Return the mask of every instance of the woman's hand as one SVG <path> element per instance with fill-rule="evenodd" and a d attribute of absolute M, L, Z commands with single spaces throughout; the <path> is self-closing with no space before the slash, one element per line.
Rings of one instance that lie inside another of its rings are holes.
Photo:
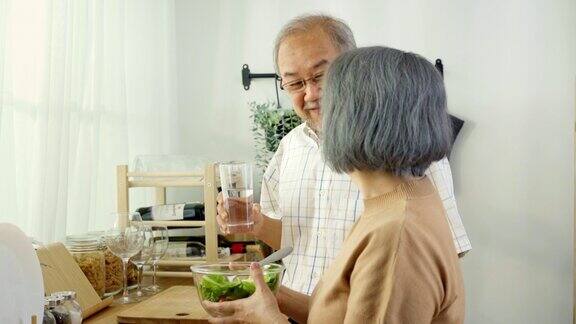
<path fill-rule="evenodd" d="M 228 302 L 214 302 L 204 301 L 203 304 L 208 309 L 210 314 L 217 314 L 218 317 L 210 317 L 209 323 L 288 323 L 287 317 L 280 312 L 276 299 L 273 293 L 265 283 L 261 268 L 258 263 L 252 263 L 250 268 L 251 272 L 251 276 L 255 284 L 256 289 L 254 294 L 247 298 Z"/>

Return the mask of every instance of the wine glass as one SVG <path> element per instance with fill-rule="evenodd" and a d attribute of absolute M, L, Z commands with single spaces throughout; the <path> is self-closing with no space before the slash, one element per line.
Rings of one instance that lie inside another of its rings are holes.
<path fill-rule="evenodd" d="M 166 226 L 152 226 L 153 244 L 151 258 L 152 263 L 153 267 L 153 282 L 152 286 L 145 288 L 146 291 L 152 294 L 156 294 L 162 290 L 160 286 L 156 282 L 157 265 L 159 260 L 163 257 L 168 247 L 168 242 L 169 240 L 168 235 L 168 231 Z"/>
<path fill-rule="evenodd" d="M 154 242 L 152 228 L 146 225 L 143 225 L 143 229 L 144 239 L 142 249 L 135 255 L 129 260 L 136 265 L 138 272 L 138 277 L 137 290 L 133 294 L 134 298 L 142 299 L 145 295 L 142 289 L 143 266 L 149 261 L 152 256 L 153 246 Z"/>
<path fill-rule="evenodd" d="M 129 260 L 141 250 L 144 242 L 144 229 L 141 217 L 139 213 L 125 212 L 112 213 L 116 218 L 114 225 L 104 233 L 105 243 L 112 253 L 121 259 L 123 264 L 123 293 L 122 297 L 116 300 L 116 304 L 126 304 L 138 301 L 129 296 L 127 285 L 127 267 Z"/>

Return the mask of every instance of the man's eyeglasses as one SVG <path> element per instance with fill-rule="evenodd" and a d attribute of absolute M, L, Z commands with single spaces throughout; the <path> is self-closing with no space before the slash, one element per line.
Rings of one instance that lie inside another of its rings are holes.
<path fill-rule="evenodd" d="M 301 92 L 305 90 L 307 84 L 310 83 L 318 85 L 320 85 L 323 79 L 325 73 L 321 72 L 309 78 L 292 81 L 280 84 L 280 89 L 285 90 L 290 93 L 297 93 Z"/>

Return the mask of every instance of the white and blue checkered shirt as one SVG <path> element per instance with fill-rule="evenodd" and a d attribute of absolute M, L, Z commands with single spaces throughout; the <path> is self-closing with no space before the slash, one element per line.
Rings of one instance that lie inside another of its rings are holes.
<path fill-rule="evenodd" d="M 283 138 L 263 177 L 261 193 L 261 204 L 262 212 L 269 217 L 282 220 L 282 246 L 293 246 L 294 252 L 283 260 L 286 268 L 283 284 L 289 288 L 310 295 L 322 274 L 339 252 L 347 233 L 363 210 L 363 199 L 358 189 L 346 174 L 339 174 L 330 169 L 322 158 L 317 136 L 305 123 L 293 130 Z M 472 249 L 458 211 L 454 195 L 451 171 L 448 160 L 444 159 L 431 165 L 426 173 L 435 185 L 444 204 L 458 254 Z"/>

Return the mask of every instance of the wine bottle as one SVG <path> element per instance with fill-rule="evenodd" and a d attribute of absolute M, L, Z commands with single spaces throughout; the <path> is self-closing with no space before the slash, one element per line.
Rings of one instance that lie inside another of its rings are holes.
<path fill-rule="evenodd" d="M 176 204 L 160 205 L 148 207 L 142 207 L 137 209 L 143 220 L 169 221 L 174 220 L 190 220 L 201 221 L 205 219 L 204 206 L 202 203 L 188 203 L 184 204 Z"/>
<path fill-rule="evenodd" d="M 168 244 L 168 248 L 166 252 L 166 255 L 171 258 L 197 257 L 205 256 L 205 246 L 198 242 L 171 242 Z"/>

